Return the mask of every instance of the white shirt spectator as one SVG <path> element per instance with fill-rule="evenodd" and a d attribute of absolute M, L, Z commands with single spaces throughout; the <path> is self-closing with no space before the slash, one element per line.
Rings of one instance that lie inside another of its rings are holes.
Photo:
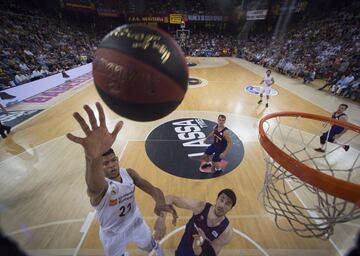
<path fill-rule="evenodd" d="M 31 79 L 35 79 L 41 77 L 42 77 L 42 76 L 41 72 L 37 70 L 33 70 L 31 75 Z"/>
<path fill-rule="evenodd" d="M 40 74 L 41 73 L 43 77 L 48 76 L 50 72 L 45 68 L 44 67 L 40 70 Z"/>
<path fill-rule="evenodd" d="M 23 84 L 25 79 L 26 79 L 23 75 L 19 74 L 18 73 L 15 77 L 15 81 L 18 85 Z"/>
<path fill-rule="evenodd" d="M 24 50 L 24 53 L 30 56 L 34 56 L 34 55 L 31 51 L 27 50 Z"/>
<path fill-rule="evenodd" d="M 29 68 L 25 63 L 21 63 L 19 66 L 22 71 L 28 71 L 29 69 Z"/>

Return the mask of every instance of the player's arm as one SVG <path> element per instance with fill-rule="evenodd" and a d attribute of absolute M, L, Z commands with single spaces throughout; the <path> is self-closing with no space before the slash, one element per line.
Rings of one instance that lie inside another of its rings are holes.
<path fill-rule="evenodd" d="M 212 130 L 206 137 L 204 140 L 204 142 L 211 137 L 215 136 L 214 135 L 214 130 Z"/>
<path fill-rule="evenodd" d="M 99 124 L 98 124 L 93 110 L 88 105 L 84 105 L 84 109 L 87 113 L 89 121 L 88 125 L 84 118 L 76 111 L 73 116 L 80 126 L 85 134 L 85 137 L 77 137 L 70 133 L 67 134 L 67 138 L 74 143 L 79 144 L 83 147 L 86 160 L 86 169 L 85 178 L 91 203 L 93 206 L 97 206 L 106 192 L 108 185 L 104 178 L 102 158 L 102 154 L 108 150 L 111 147 L 115 140 L 117 135 L 123 126 L 123 122 L 118 122 L 115 127 L 113 132 L 109 132 L 106 125 L 105 115 L 102 107 L 100 103 L 95 103 L 99 114 Z"/>
<path fill-rule="evenodd" d="M 225 131 L 224 134 L 224 138 L 226 139 L 227 143 L 227 145 L 224 151 L 223 153 L 222 151 L 222 157 L 220 158 L 223 158 L 229 151 L 232 147 L 233 146 L 233 142 L 231 137 L 229 131 Z"/>
<path fill-rule="evenodd" d="M 233 231 L 231 225 L 229 224 L 227 228 L 225 230 L 220 236 L 220 237 L 214 240 L 210 243 L 216 255 L 219 255 L 222 249 L 229 243 L 230 243 L 233 237 Z"/>
<path fill-rule="evenodd" d="M 169 204 L 175 205 L 177 207 L 184 209 L 190 210 L 195 214 L 199 214 L 204 208 L 206 203 L 204 201 L 200 201 L 195 199 L 183 198 L 173 195 L 167 195 L 166 198 L 166 203 Z"/>
<path fill-rule="evenodd" d="M 154 199 L 155 203 L 155 207 L 154 211 L 156 215 L 160 216 L 161 215 L 163 211 L 168 212 L 172 214 L 175 219 L 177 216 L 176 212 L 173 207 L 167 205 L 165 201 L 165 197 L 162 191 L 158 188 L 154 186 L 149 182 L 141 177 L 136 171 L 128 167 L 127 171 L 133 180 L 135 185 L 148 194 Z"/>
<path fill-rule="evenodd" d="M 274 80 L 273 76 L 271 79 L 272 84 L 271 82 L 271 86 L 272 85 L 275 83 Z"/>
<path fill-rule="evenodd" d="M 336 139 L 340 138 L 343 134 L 347 132 L 347 129 L 345 129 L 340 133 L 335 135 L 335 139 Z M 346 122 L 348 121 L 348 117 L 346 115 L 342 115 L 344 116 L 339 117 L 339 120 Z"/>
<path fill-rule="evenodd" d="M 87 186 L 87 193 L 90 199 L 90 202 L 93 207 L 96 207 L 100 203 L 108 188 L 108 184 L 105 180 L 103 169 L 103 165 L 102 156 L 95 158 L 91 158 L 87 156 L 86 157 L 86 168 L 85 179 Z"/>

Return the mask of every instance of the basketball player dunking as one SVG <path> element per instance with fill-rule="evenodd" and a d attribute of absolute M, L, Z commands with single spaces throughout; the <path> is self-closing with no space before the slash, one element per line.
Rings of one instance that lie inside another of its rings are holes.
<path fill-rule="evenodd" d="M 268 107 L 269 96 L 271 92 L 271 87 L 273 83 L 274 85 L 274 79 L 271 75 L 271 70 L 267 70 L 264 78 L 260 83 L 260 84 L 264 84 L 264 86 L 260 94 L 260 101 L 259 99 L 258 104 L 262 103 L 262 98 L 264 93 L 266 96 L 266 105 L 264 106 Z"/>
<path fill-rule="evenodd" d="M 83 146 L 85 152 L 86 166 L 85 178 L 87 186 L 87 190 L 91 205 L 95 207 L 100 226 L 100 238 L 107 256 L 121 256 L 126 255 L 126 248 L 128 243 L 135 243 L 139 248 L 148 252 L 155 250 L 157 255 L 164 255 L 161 249 L 152 237 L 148 226 L 145 222 L 137 206 L 134 195 L 135 185 L 153 197 L 155 204 L 155 213 L 160 216 L 164 212 L 170 212 L 176 218 L 176 212 L 172 206 L 166 204 L 164 194 L 159 188 L 155 187 L 146 180 L 140 177 L 139 174 L 132 169 L 119 168 L 119 164 L 118 159 L 111 147 L 115 140 L 118 133 L 121 129 L 123 124 L 122 122 L 118 122 L 113 132 L 109 133 L 106 124 L 104 112 L 100 104 L 96 103 L 99 114 L 100 125 L 98 125 L 93 111 L 87 104 L 84 108 L 89 117 L 91 129 L 79 113 L 74 113 L 74 117 L 80 125 L 86 136 L 82 138 L 67 133 L 67 136 L 70 140 Z M 155 236 L 155 240 L 160 240 L 165 234 L 166 226 L 161 222 L 157 221 L 154 226 Z"/>
<path fill-rule="evenodd" d="M 337 144 L 342 146 L 345 151 L 348 151 L 350 147 L 349 145 L 344 145 L 337 140 L 348 130 L 340 126 L 336 125 L 332 125 L 329 131 L 323 133 L 321 137 L 320 136 L 320 141 L 321 147 L 319 148 L 314 149 L 315 151 L 324 153 L 325 149 L 326 141 Z M 348 119 L 347 115 L 344 113 L 348 106 L 347 104 L 340 104 L 336 112 L 333 113 L 331 117 L 338 120 L 347 121 Z"/>
<path fill-rule="evenodd" d="M 227 127 L 224 126 L 226 119 L 225 115 L 218 115 L 218 124 L 214 128 L 212 132 L 206 137 L 204 141 L 210 137 L 213 137 L 214 139 L 213 143 L 207 148 L 203 156 L 203 160 L 206 162 L 200 167 L 203 169 L 213 166 L 216 173 L 221 173 L 222 171 L 220 164 L 221 161 L 226 155 L 232 146 L 232 140 Z M 211 158 L 212 155 L 212 160 Z"/>
<path fill-rule="evenodd" d="M 193 199 L 186 199 L 171 195 L 166 196 L 166 202 L 180 208 L 191 210 L 194 213 L 186 225 L 185 231 L 175 253 L 175 256 L 193 256 L 197 255 L 212 256 L 219 255 L 222 248 L 230 242 L 233 236 L 233 231 L 229 221 L 226 215 L 236 204 L 236 194 L 230 189 L 224 189 L 218 193 L 215 205 L 206 202 Z M 165 216 L 157 217 L 163 222 L 165 222 Z"/>

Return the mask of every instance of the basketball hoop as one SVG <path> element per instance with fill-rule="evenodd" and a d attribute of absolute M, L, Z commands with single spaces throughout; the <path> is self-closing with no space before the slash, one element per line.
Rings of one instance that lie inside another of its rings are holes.
<path fill-rule="evenodd" d="M 314 237 L 322 239 L 327 239 L 333 234 L 335 223 L 343 223 L 360 217 L 360 145 L 360 127 L 349 123 L 318 115 L 296 112 L 281 112 L 268 115 L 261 119 L 259 126 L 259 140 L 265 151 L 266 171 L 264 185 L 261 194 L 266 211 L 274 215 L 276 225 L 282 230 L 295 232 L 302 237 Z M 340 139 L 342 144 L 326 143 L 326 152 L 320 153 L 313 150 L 319 146 L 319 136 L 323 131 L 324 124 L 337 125 L 348 130 Z M 352 148 L 347 153 L 343 148 L 344 144 L 349 144 Z"/>

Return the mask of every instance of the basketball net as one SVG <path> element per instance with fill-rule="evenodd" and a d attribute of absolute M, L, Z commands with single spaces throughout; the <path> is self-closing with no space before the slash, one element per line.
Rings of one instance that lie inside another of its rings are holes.
<path fill-rule="evenodd" d="M 268 115 L 261 120 L 259 125 L 260 143 L 264 147 L 266 166 L 266 173 L 263 187 L 260 193 L 266 211 L 274 215 L 276 224 L 279 229 L 287 231 L 293 231 L 301 237 L 315 237 L 321 239 L 328 239 L 334 232 L 334 226 L 338 223 L 343 223 L 360 217 L 360 135 L 360 127 L 344 122 L 321 116 L 295 112 L 281 112 Z M 341 144 L 326 143 L 324 153 L 314 151 L 320 144 L 319 137 L 334 124 L 346 128 L 347 132 L 336 141 Z M 345 151 L 342 145 L 350 145 L 350 150 Z"/>

